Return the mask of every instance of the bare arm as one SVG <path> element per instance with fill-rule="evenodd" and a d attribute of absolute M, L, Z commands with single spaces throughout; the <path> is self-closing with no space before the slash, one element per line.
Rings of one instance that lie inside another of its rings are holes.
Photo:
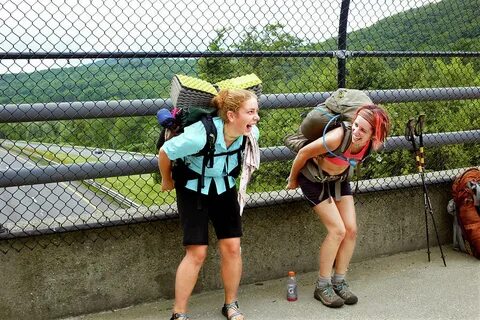
<path fill-rule="evenodd" d="M 162 180 L 161 192 L 162 191 L 168 191 L 173 189 L 174 187 L 174 182 L 172 178 L 172 165 L 171 161 L 168 157 L 164 150 L 162 148 L 159 150 L 158 159 L 158 164 Z"/>
<path fill-rule="evenodd" d="M 343 128 L 337 128 L 328 132 L 325 136 L 325 144 L 324 143 L 324 138 L 323 136 L 301 148 L 297 154 L 293 162 L 288 180 L 287 189 L 294 189 L 298 187 L 298 176 L 301 170 L 306 164 L 308 160 L 317 156 L 327 153 L 327 148 L 326 150 L 325 145 L 331 150 L 336 149 L 340 144 L 343 138 Z"/>

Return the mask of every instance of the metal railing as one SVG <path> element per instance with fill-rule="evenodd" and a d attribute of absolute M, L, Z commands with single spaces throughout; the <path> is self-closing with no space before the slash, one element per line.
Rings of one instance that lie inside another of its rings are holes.
<path fill-rule="evenodd" d="M 253 72 L 262 79 L 260 138 L 263 165 L 251 181 L 249 207 L 296 200 L 301 193 L 284 191 L 283 186 L 293 154 L 282 145 L 283 136 L 296 130 L 304 112 L 322 102 L 339 86 L 365 90 L 374 102 L 384 104 L 393 119 L 393 132 L 380 153 L 374 155 L 361 178 L 360 191 L 367 192 L 414 186 L 420 181 L 415 175 L 410 143 L 403 136 L 404 124 L 410 117 L 424 111 L 427 115 L 425 142 L 427 150 L 427 177 L 432 184 L 451 180 L 460 168 L 478 165 L 480 91 L 478 30 L 475 0 L 412 1 L 387 5 L 371 1 L 331 3 L 298 2 L 287 8 L 282 1 L 268 6 L 240 2 L 214 10 L 208 3 L 199 0 L 194 13 L 183 3 L 146 1 L 123 3 L 71 3 L 46 7 L 8 1 L 0 8 L 4 23 L 0 30 L 0 122 L 0 222 L 0 239 L 101 227 L 175 217 L 175 193 L 160 194 L 154 143 L 160 130 L 154 116 L 161 107 L 172 107 L 169 97 L 171 75 L 181 73 L 213 82 Z"/>

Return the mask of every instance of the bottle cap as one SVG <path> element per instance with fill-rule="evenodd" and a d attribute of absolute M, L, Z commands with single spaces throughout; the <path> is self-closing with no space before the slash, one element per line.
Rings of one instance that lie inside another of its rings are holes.
<path fill-rule="evenodd" d="M 295 272 L 293 271 L 289 271 L 288 274 L 288 276 L 295 276 Z"/>

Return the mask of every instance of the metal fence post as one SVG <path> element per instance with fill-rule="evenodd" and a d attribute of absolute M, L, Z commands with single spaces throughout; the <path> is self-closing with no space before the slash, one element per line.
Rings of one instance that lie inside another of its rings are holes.
<path fill-rule="evenodd" d="M 341 6 L 340 16 L 339 21 L 338 48 L 338 55 L 337 53 L 338 64 L 337 83 L 339 88 L 345 88 L 346 84 L 346 56 L 345 52 L 347 48 L 347 37 L 348 17 L 350 0 L 343 0 Z"/>

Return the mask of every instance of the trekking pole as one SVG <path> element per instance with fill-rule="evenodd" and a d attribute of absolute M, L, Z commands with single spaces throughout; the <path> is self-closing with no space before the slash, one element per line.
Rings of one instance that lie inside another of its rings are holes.
<path fill-rule="evenodd" d="M 425 185 L 423 180 L 424 178 L 422 174 L 423 167 L 421 166 L 419 151 L 416 144 L 415 137 L 415 127 L 416 127 L 414 118 L 410 118 L 406 124 L 405 135 L 406 139 L 412 143 L 413 151 L 414 152 L 417 169 L 421 176 L 424 187 Z M 428 217 L 426 209 L 424 212 L 425 218 L 425 229 L 426 233 L 427 249 L 428 261 L 431 262 L 430 255 L 430 246 L 428 226 Z M 424 194 L 425 196 L 425 191 Z"/>
<path fill-rule="evenodd" d="M 423 186 L 424 202 L 425 218 L 427 224 L 427 218 L 428 214 L 430 214 L 434 228 L 438 245 L 440 249 L 442 259 L 445 267 L 446 267 L 445 259 L 440 241 L 431 203 L 424 175 L 425 167 L 425 158 L 423 138 L 423 131 L 425 118 L 425 114 L 420 114 L 417 121 L 414 129 L 415 135 L 419 137 L 419 150 L 418 154 L 419 158 L 419 171 L 422 181 Z M 427 236 L 427 243 L 428 241 L 428 234 Z"/>
<path fill-rule="evenodd" d="M 424 122 L 425 118 L 425 113 L 424 115 L 423 113 L 419 115 L 414 128 L 414 134 L 419 137 L 419 146 L 418 151 L 419 159 L 419 163 L 421 167 L 421 171 L 420 169 L 419 172 L 424 172 L 425 166 L 424 150 L 423 135 Z"/>

